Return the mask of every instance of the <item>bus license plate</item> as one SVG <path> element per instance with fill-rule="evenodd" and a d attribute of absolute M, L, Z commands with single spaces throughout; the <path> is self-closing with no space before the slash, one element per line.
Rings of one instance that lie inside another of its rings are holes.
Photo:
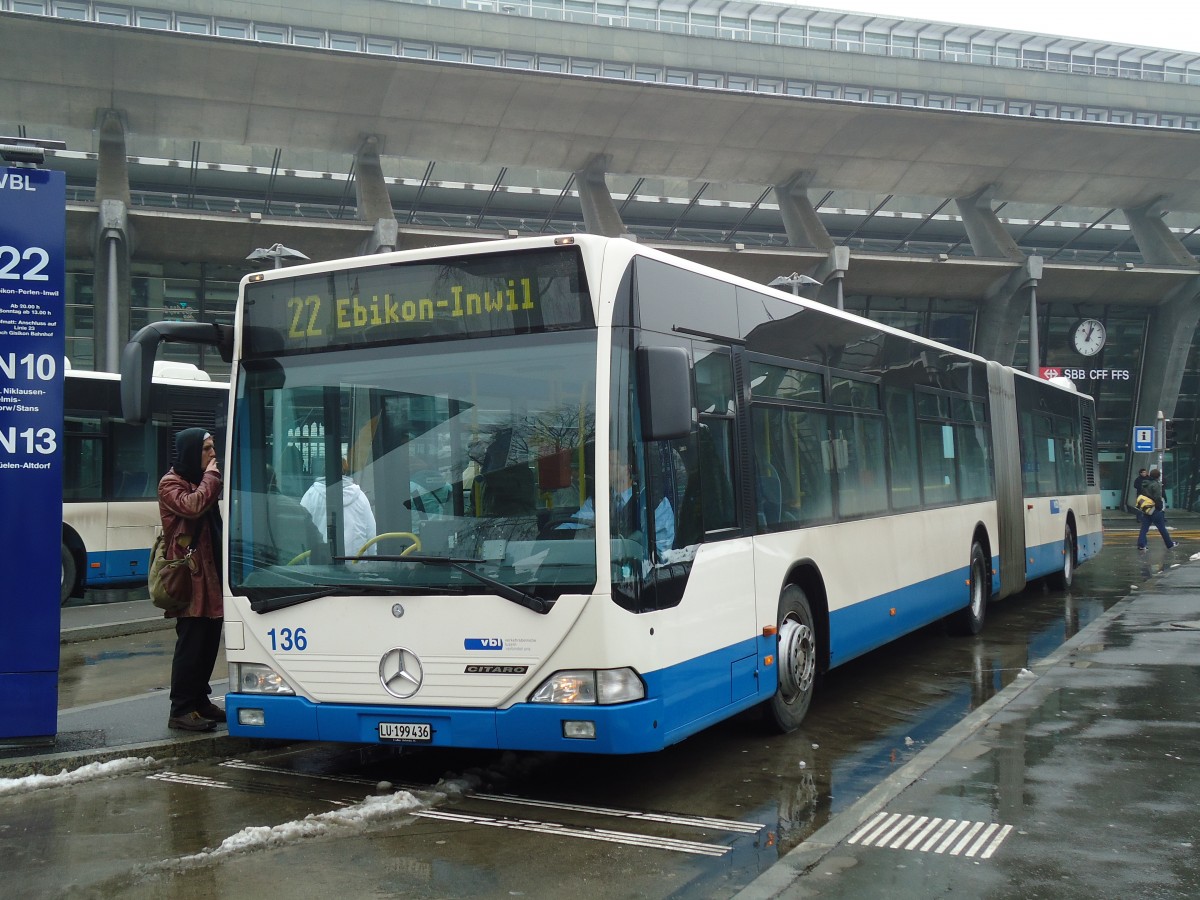
<path fill-rule="evenodd" d="M 414 723 L 380 722 L 378 726 L 378 733 L 381 740 L 416 742 L 427 742 L 432 740 L 432 731 L 430 723 Z"/>

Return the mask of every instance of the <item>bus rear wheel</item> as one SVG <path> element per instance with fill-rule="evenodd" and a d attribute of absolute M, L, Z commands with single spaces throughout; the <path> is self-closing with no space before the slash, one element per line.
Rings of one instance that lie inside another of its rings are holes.
<path fill-rule="evenodd" d="M 956 634 L 977 635 L 983 628 L 990 591 L 990 581 L 988 577 L 988 569 L 983 549 L 979 543 L 972 543 L 970 559 L 969 598 L 967 606 L 953 615 L 950 621 L 951 628 Z"/>
<path fill-rule="evenodd" d="M 1051 587 L 1056 590 L 1066 590 L 1070 588 L 1073 582 L 1075 563 L 1075 545 L 1073 532 L 1071 526 L 1067 524 L 1065 533 L 1063 549 L 1063 567 L 1048 578 Z"/>
<path fill-rule="evenodd" d="M 61 570 L 60 605 L 65 605 L 74 591 L 78 573 L 75 558 L 70 550 L 64 542 L 61 546 Z"/>
<path fill-rule="evenodd" d="M 811 703 L 817 676 L 817 638 L 813 616 L 809 602 L 803 590 L 795 585 L 789 585 L 782 592 L 779 603 L 778 651 L 777 656 L 778 684 L 775 694 L 767 704 L 769 722 L 782 733 L 794 731 L 803 721 Z"/>

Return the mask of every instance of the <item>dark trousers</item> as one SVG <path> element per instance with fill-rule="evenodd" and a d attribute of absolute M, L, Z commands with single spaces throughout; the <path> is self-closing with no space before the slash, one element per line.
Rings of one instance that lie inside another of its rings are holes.
<path fill-rule="evenodd" d="M 220 647 L 223 619 L 200 617 L 179 617 L 176 621 L 176 631 L 177 637 L 172 664 L 170 697 L 171 703 L 170 717 L 180 717 L 194 711 L 198 711 L 208 703 L 211 690 L 209 683 Z"/>
<path fill-rule="evenodd" d="M 1151 514 L 1143 515 L 1137 545 L 1139 549 L 1145 549 L 1147 545 L 1147 533 L 1151 526 L 1156 527 L 1167 547 L 1173 546 L 1173 542 L 1167 529 L 1164 509 L 1157 509 Z"/>

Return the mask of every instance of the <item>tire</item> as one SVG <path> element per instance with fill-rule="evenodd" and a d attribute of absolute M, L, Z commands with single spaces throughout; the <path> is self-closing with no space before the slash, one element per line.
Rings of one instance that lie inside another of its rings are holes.
<path fill-rule="evenodd" d="M 1068 590 L 1073 583 L 1075 566 L 1075 543 L 1072 529 L 1069 524 L 1066 528 L 1063 547 L 1063 562 L 1061 570 L 1048 577 L 1048 583 L 1055 590 Z"/>
<path fill-rule="evenodd" d="M 64 542 L 61 546 L 61 570 L 60 605 L 65 605 L 72 595 L 74 591 L 77 579 L 77 567 L 75 558 Z"/>
<path fill-rule="evenodd" d="M 964 635 L 977 635 L 983 629 L 990 592 L 990 582 L 987 563 L 983 549 L 978 542 L 974 542 L 971 547 L 969 589 L 968 605 L 950 617 L 950 628 L 954 633 Z"/>
<path fill-rule="evenodd" d="M 811 703 L 817 679 L 817 635 L 811 607 L 803 590 L 795 585 L 787 585 L 780 596 L 778 620 L 779 624 L 777 661 L 778 682 L 775 694 L 766 704 L 767 721 L 780 732 L 787 733 L 797 729 L 805 717 Z"/>

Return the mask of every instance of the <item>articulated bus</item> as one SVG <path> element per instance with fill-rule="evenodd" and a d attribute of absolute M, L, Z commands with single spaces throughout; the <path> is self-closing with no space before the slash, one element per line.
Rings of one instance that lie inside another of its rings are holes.
<path fill-rule="evenodd" d="M 157 498 L 157 482 L 173 462 L 174 434 L 187 427 L 203 427 L 217 434 L 223 429 L 229 389 L 227 383 L 213 382 L 207 374 L 192 364 L 161 361 L 155 364 L 149 420 L 143 425 L 134 425 L 121 419 L 120 378 L 115 374 L 67 369 L 64 380 L 64 448 L 63 505 L 61 602 L 65 603 L 73 596 L 82 596 L 86 589 L 145 581 L 155 532 L 161 527 Z"/>
<path fill-rule="evenodd" d="M 234 736 L 624 754 L 656 751 L 753 706 L 785 733 L 802 723 L 821 674 L 920 627 L 945 619 L 959 632 L 979 632 L 989 603 L 1044 577 L 1064 586 L 1103 543 L 1091 399 L 976 356 L 619 239 L 581 235 L 519 239 L 389 254 L 252 274 L 243 281 L 235 325 L 157 325 L 139 332 L 123 352 L 127 414 L 136 417 L 149 364 L 163 339 L 212 343 L 233 363 L 226 473 L 225 644 L 230 667 L 229 730 Z"/>

